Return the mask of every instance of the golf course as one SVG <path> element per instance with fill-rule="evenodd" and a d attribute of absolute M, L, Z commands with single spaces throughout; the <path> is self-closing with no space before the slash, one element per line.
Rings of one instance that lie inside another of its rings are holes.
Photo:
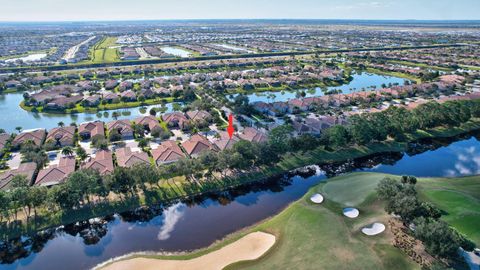
<path fill-rule="evenodd" d="M 234 234 L 208 248 L 194 253 L 177 256 L 147 255 L 137 255 L 121 259 L 126 260 L 141 257 L 166 260 L 190 260 L 216 251 L 227 245 L 231 244 L 252 232 L 260 231 L 275 235 L 277 241 L 265 254 L 256 260 L 235 262 L 224 269 L 389 269 L 420 269 L 421 266 L 412 261 L 402 250 L 393 246 L 393 235 L 388 225 L 392 216 L 384 212 L 384 202 L 377 198 L 376 191 L 377 184 L 385 177 L 400 179 L 400 176 L 375 173 L 352 173 L 329 179 L 312 188 L 299 200 L 293 203 L 280 213 L 261 223 Z M 480 222 L 480 176 L 459 178 L 419 178 L 417 184 L 419 195 L 421 199 L 435 204 L 443 213 L 442 219 L 478 245 L 480 244 L 480 236 L 476 227 Z M 363 234 L 361 229 L 375 222 L 387 225 L 386 230 L 378 235 L 370 236 Z M 347 218 L 341 213 L 345 207 L 353 207 L 359 210 L 359 216 L 355 218 Z M 325 200 L 317 205 L 310 200 L 313 194 L 322 194 Z"/>

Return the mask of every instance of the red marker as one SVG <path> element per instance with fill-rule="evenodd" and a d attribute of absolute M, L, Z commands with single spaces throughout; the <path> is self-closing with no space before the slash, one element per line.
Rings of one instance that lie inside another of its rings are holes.
<path fill-rule="evenodd" d="M 228 134 L 230 138 L 231 139 L 233 135 L 234 131 L 233 122 L 233 116 L 231 113 L 229 116 L 229 124 L 227 130 Z"/>

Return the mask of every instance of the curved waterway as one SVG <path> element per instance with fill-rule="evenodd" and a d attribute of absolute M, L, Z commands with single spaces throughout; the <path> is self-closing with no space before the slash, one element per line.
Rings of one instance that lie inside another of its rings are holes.
<path fill-rule="evenodd" d="M 78 124 L 96 120 L 101 120 L 105 122 L 114 120 L 114 111 L 120 115 L 117 119 L 131 119 L 148 114 L 151 108 L 156 108 L 158 109 L 162 107 L 162 104 L 146 106 L 146 110 L 144 113 L 140 112 L 140 107 L 101 111 L 97 113 L 58 114 L 50 113 L 36 113 L 23 110 L 19 105 L 23 99 L 23 93 L 9 93 L 5 94 L 0 94 L 0 127 L 8 132 L 15 132 L 16 127 L 22 127 L 23 130 L 38 128 L 40 127 L 48 129 L 56 127 L 59 122 L 63 122 L 67 125 L 74 122 Z M 172 112 L 174 109 L 173 103 L 168 103 L 164 105 L 165 107 L 165 112 Z M 181 102 L 176 102 L 181 105 Z"/>
<path fill-rule="evenodd" d="M 331 176 L 350 171 L 369 171 L 437 177 L 470 175 L 480 173 L 480 133 L 450 140 L 428 141 L 413 145 L 407 153 L 390 153 L 363 158 L 340 164 L 317 166 L 312 169 L 293 172 L 271 180 L 188 202 L 181 202 L 161 208 L 155 207 L 104 217 L 103 222 L 91 224 L 86 222 L 50 230 L 31 238 L 23 237 L 0 247 L 0 269 L 87 269 L 111 258 L 139 251 L 185 251 L 205 247 L 233 232 L 256 223 L 279 212 L 290 203 L 300 198 L 310 187 Z"/>

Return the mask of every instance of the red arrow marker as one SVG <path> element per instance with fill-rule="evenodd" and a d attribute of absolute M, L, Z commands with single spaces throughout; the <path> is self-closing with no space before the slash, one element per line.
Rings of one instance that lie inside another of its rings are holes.
<path fill-rule="evenodd" d="M 233 122 L 233 116 L 231 113 L 229 116 L 229 124 L 227 130 L 228 134 L 230 138 L 231 139 L 233 135 L 234 131 Z"/>

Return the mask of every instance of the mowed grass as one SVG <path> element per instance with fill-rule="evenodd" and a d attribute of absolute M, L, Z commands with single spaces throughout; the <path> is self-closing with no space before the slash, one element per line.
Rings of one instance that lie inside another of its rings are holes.
<path fill-rule="evenodd" d="M 480 246 L 480 176 L 471 176 L 473 177 L 451 178 L 446 179 L 438 178 L 434 178 L 420 179 L 418 184 L 420 197 L 433 203 L 439 207 L 444 212 L 442 219 L 446 221 L 460 232 L 464 234 L 471 240 Z"/>
<path fill-rule="evenodd" d="M 277 242 L 271 250 L 257 261 L 242 262 L 231 265 L 226 269 L 421 269 L 418 265 L 413 262 L 399 249 L 392 246 L 392 237 L 388 230 L 380 235 L 371 237 L 363 235 L 360 231 L 362 227 L 376 221 L 386 224 L 389 217 L 383 210 L 383 203 L 376 198 L 374 188 L 365 189 L 371 192 L 364 191 L 355 202 L 361 213 L 360 217 L 356 219 L 349 219 L 343 216 L 342 209 L 351 202 L 357 189 L 351 188 L 339 195 L 335 193 L 345 187 L 351 179 L 357 178 L 338 177 L 321 184 L 314 188 L 300 200 L 294 203 L 278 215 L 252 230 L 260 230 L 275 234 L 277 238 Z M 323 193 L 325 200 L 321 205 L 315 205 L 309 201 L 310 196 L 317 192 Z M 385 176 L 374 175 L 373 179 L 369 179 L 368 174 L 355 174 L 361 179 L 357 182 L 377 182 Z"/>
<path fill-rule="evenodd" d="M 109 47 L 115 46 L 117 38 L 115 37 L 107 37 L 103 39 L 92 48 L 91 53 L 91 62 L 96 63 L 114 62 L 120 60 L 119 53 L 117 48 L 111 48 Z"/>

